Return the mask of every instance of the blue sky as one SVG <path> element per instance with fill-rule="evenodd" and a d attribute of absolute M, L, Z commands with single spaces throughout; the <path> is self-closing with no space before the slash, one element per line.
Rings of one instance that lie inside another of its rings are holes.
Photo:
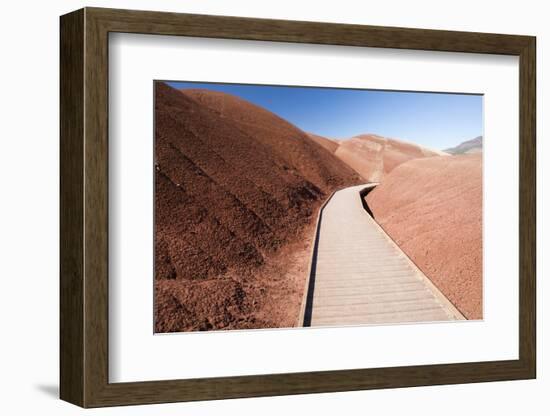
<path fill-rule="evenodd" d="M 445 149 L 483 134 L 482 95 L 405 92 L 324 88 L 315 88 L 183 82 L 167 82 L 175 88 L 201 88 L 225 92 L 238 96 L 272 111 L 305 131 L 336 139 L 344 139 L 366 133 L 371 133 L 413 142 L 435 149 Z"/>

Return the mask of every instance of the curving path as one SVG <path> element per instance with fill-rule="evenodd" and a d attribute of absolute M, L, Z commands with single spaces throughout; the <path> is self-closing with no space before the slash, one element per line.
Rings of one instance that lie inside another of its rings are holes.
<path fill-rule="evenodd" d="M 336 192 L 321 211 L 306 295 L 302 310 L 304 326 L 370 324 L 454 320 L 465 318 L 414 264 L 364 209 L 359 192 L 376 184 L 350 187 Z"/>

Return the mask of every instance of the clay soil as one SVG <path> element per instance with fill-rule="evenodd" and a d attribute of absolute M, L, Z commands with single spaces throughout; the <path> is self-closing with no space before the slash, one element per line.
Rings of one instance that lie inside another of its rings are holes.
<path fill-rule="evenodd" d="M 163 83 L 156 83 L 155 95 L 155 332 L 173 332 L 203 330 L 290 327 L 296 324 L 310 259 L 310 251 L 317 211 L 322 203 L 334 190 L 364 182 L 357 173 L 299 129 L 266 110 L 231 95 L 202 90 L 176 90 Z"/>
<path fill-rule="evenodd" d="M 481 154 L 435 157 L 411 160 L 398 166 L 386 176 L 382 184 L 367 196 L 367 201 L 374 214 L 376 220 L 414 262 L 468 319 L 482 319 L 482 158 Z"/>

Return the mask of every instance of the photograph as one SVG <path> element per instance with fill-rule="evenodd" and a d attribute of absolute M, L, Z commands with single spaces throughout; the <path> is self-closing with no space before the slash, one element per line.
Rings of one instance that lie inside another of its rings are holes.
<path fill-rule="evenodd" d="M 155 333 L 202 331 L 418 323 L 483 319 L 482 201 L 483 95 L 474 94 L 170 81 L 154 81 L 154 174 L 155 202 L 154 313 Z"/>
<path fill-rule="evenodd" d="M 24 78 L 37 54 L 22 54 L 38 42 L 48 56 L 59 56 L 42 76 L 53 81 L 32 84 L 36 94 L 22 94 L 21 83 L 10 82 L 18 99 L 7 100 L 23 111 L 11 138 L 31 128 L 30 140 L 7 140 L 22 145 L 21 151 L 7 151 L 9 183 L 15 188 L 14 210 L 30 212 L 20 221 L 5 215 L 14 232 L 9 244 L 23 243 L 10 275 L 36 276 L 28 307 L 21 308 L 20 286 L 9 290 L 7 310 L 19 312 L 12 324 L 29 336 L 16 341 L 16 350 L 40 340 L 36 366 L 4 353 L 14 364 L 7 374 L 35 385 L 11 394 L 13 409 L 25 402 L 75 413 L 84 408 L 150 409 L 228 405 L 242 414 L 242 403 L 259 403 L 250 414 L 281 413 L 275 402 L 291 402 L 290 413 L 365 408 L 361 403 L 342 403 L 343 396 L 368 401 L 370 408 L 394 415 L 417 407 L 425 413 L 426 393 L 439 401 L 438 412 L 474 402 L 494 413 L 495 402 L 504 413 L 539 408 L 545 383 L 540 384 L 540 296 L 541 224 L 541 147 L 537 145 L 537 103 L 541 96 L 540 48 L 547 28 L 540 12 L 524 5 L 490 18 L 494 8 L 464 7 L 448 13 L 413 8 L 375 5 L 369 13 L 339 5 L 331 10 L 292 3 L 292 13 L 264 7 L 187 9 L 144 7 L 135 10 L 93 6 L 37 13 L 36 28 L 12 46 L 22 63 L 15 79 Z M 24 191 L 25 174 L 32 185 L 47 172 L 57 184 Z M 56 244 L 46 243 L 44 227 L 54 227 Z M 42 207 L 49 197 L 54 221 Z M 44 278 L 49 266 L 56 283 Z M 31 101 L 39 110 L 29 118 Z M 51 95 L 59 105 L 44 103 Z M 463 16 L 481 16 L 475 23 Z"/>

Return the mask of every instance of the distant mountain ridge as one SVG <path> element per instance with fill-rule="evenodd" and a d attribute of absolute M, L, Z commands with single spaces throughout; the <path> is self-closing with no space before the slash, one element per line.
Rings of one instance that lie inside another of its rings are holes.
<path fill-rule="evenodd" d="M 477 153 L 482 152 L 483 142 L 483 136 L 479 136 L 475 138 L 464 142 L 463 142 L 456 146 L 445 150 L 444 151 L 448 153 L 456 155 L 460 154 L 464 154 Z"/>

